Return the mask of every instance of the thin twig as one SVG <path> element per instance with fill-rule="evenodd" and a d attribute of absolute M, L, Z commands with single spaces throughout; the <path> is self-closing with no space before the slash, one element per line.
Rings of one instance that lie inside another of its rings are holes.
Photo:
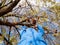
<path fill-rule="evenodd" d="M 8 41 L 5 37 L 3 37 L 4 39 L 7 43 L 7 45 L 9 44 L 12 45 L 12 43 Z M 4 36 L 1 34 L 0 32 L 0 36 Z"/>

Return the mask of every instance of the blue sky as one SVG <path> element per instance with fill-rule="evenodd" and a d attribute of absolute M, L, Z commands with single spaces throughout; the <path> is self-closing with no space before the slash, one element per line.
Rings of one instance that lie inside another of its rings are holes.
<path fill-rule="evenodd" d="M 60 0 L 55 0 L 58 2 L 60 2 Z"/>

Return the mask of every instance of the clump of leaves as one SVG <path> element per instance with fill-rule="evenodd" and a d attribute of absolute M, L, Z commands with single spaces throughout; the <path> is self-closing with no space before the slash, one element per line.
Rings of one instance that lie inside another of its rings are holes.
<path fill-rule="evenodd" d="M 10 43 L 11 41 L 13 45 L 16 45 L 17 44 L 17 40 L 15 36 L 12 36 L 10 39 Z"/>

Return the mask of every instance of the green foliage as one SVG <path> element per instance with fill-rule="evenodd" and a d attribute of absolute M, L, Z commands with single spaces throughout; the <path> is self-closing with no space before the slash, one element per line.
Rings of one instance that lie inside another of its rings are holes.
<path fill-rule="evenodd" d="M 3 43 L 3 39 L 4 40 L 3 36 L 0 36 L 0 43 Z"/>

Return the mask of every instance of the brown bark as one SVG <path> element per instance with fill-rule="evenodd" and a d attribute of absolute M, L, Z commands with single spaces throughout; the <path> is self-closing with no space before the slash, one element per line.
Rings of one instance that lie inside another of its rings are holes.
<path fill-rule="evenodd" d="M 4 7 L 0 9 L 0 17 L 4 15 L 5 14 L 6 14 L 11 11 L 12 11 L 13 8 L 17 5 L 20 0 L 16 0 L 13 2 L 8 6 L 6 6 L 5 10 Z"/>
<path fill-rule="evenodd" d="M 15 25 L 25 25 L 29 27 L 34 25 L 32 24 L 24 24 L 21 22 L 9 23 L 11 22 L 5 22 L 0 20 L 0 25 L 11 26 L 9 27 L 14 26 L 15 28 Z"/>

